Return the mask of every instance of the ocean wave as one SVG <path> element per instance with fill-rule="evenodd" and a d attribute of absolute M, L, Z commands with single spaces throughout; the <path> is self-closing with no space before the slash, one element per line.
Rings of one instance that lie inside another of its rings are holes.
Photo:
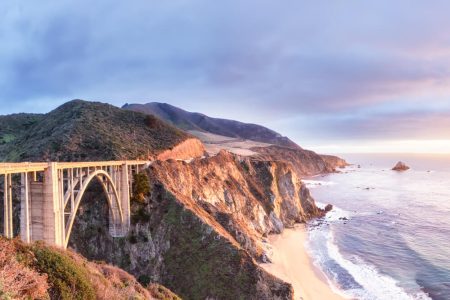
<path fill-rule="evenodd" d="M 355 213 L 348 211 L 347 211 L 336 206 L 333 206 L 333 209 L 327 213 L 324 219 L 328 222 L 330 222 L 342 220 L 342 218 L 347 218 L 347 219 L 354 215 Z M 316 206 L 322 209 L 324 209 L 327 204 L 317 201 L 315 201 Z M 318 222 L 322 222 L 322 220 L 317 220 Z"/>
<path fill-rule="evenodd" d="M 337 183 L 330 181 L 312 180 L 305 180 L 303 179 L 302 181 L 307 187 L 311 189 L 312 188 L 316 188 L 322 186 L 327 186 L 334 185 Z"/>
<path fill-rule="evenodd" d="M 389 299 L 404 300 L 431 300 L 424 292 L 418 292 L 413 295 L 407 293 L 403 288 L 399 286 L 396 280 L 386 275 L 381 274 L 375 267 L 367 264 L 359 256 L 353 256 L 349 259 L 343 257 L 335 241 L 332 233 L 329 229 L 325 228 L 319 231 L 310 231 L 309 240 L 307 247 L 311 255 L 316 266 L 320 268 L 327 278 L 329 283 L 336 290 L 336 286 L 340 286 L 339 294 L 352 299 L 371 300 L 385 300 Z M 418 285 L 417 290 L 420 290 Z"/>

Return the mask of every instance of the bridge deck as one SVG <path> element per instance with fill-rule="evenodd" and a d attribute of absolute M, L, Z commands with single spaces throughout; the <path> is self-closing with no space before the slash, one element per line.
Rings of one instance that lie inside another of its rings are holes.
<path fill-rule="evenodd" d="M 126 164 L 129 165 L 143 165 L 149 163 L 149 161 L 127 160 L 122 161 L 105 161 L 83 162 L 56 162 L 56 168 L 59 169 L 79 168 L 96 167 L 119 166 Z M 35 172 L 44 171 L 49 166 L 49 162 L 24 162 L 22 163 L 0 163 L 0 174 L 8 174 L 30 172 Z"/>

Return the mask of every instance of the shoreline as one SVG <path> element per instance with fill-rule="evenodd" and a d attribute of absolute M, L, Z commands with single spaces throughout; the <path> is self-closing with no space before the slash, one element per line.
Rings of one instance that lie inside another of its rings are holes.
<path fill-rule="evenodd" d="M 313 263 L 305 248 L 305 244 L 307 237 L 307 233 L 305 225 L 297 225 L 294 229 L 286 228 L 281 234 L 269 235 L 269 244 L 271 245 L 272 253 L 271 257 L 272 263 L 266 263 L 260 264 L 266 271 L 279 278 L 291 284 L 294 290 L 294 299 L 309 300 L 325 299 L 330 300 L 341 300 L 346 298 L 334 292 L 324 275 Z"/>

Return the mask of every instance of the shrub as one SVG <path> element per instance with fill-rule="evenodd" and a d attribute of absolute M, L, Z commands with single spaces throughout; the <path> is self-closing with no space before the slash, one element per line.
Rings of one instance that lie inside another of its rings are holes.
<path fill-rule="evenodd" d="M 47 297 L 47 287 L 48 289 L 47 276 L 44 274 L 40 274 L 27 266 L 16 259 L 17 250 L 15 246 L 12 242 L 0 237 L 0 299 L 42 299 Z"/>
<path fill-rule="evenodd" d="M 147 115 L 145 118 L 145 122 L 148 127 L 153 128 L 157 127 L 159 124 L 159 119 L 153 115 Z"/>
<path fill-rule="evenodd" d="M 88 276 L 88 272 L 84 266 L 79 264 L 76 262 L 66 254 L 54 249 L 47 247 L 40 243 L 37 243 L 31 248 L 36 258 L 35 266 L 39 271 L 48 275 L 48 280 L 51 286 L 49 291 L 53 298 L 60 299 L 78 299 L 82 300 L 87 299 L 96 299 L 94 290 Z"/>
<path fill-rule="evenodd" d="M 150 292 L 150 293 L 154 298 L 162 300 L 180 300 L 182 299 L 168 289 L 156 283 L 151 283 L 147 288 Z"/>
<path fill-rule="evenodd" d="M 139 207 L 136 212 L 133 213 L 131 217 L 131 220 L 132 224 L 143 223 L 145 223 L 149 222 L 151 217 L 144 207 Z"/>
<path fill-rule="evenodd" d="M 150 191 L 150 187 L 148 175 L 144 173 L 138 173 L 133 175 L 133 189 L 132 187 L 133 193 L 132 200 L 141 203 L 145 203 L 145 197 L 149 195 Z"/>

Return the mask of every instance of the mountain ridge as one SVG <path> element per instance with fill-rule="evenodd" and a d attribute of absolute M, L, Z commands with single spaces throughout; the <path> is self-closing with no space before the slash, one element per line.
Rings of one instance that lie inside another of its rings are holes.
<path fill-rule="evenodd" d="M 204 131 L 228 137 L 239 138 L 278 145 L 291 148 L 301 148 L 295 142 L 271 129 L 257 124 L 240 122 L 235 120 L 210 117 L 204 114 L 196 112 L 190 112 L 166 103 L 155 102 L 151 102 L 146 104 L 126 104 L 121 107 L 126 110 L 138 111 L 143 113 L 152 114 L 160 118 L 181 129 L 189 131 L 195 130 Z"/>

